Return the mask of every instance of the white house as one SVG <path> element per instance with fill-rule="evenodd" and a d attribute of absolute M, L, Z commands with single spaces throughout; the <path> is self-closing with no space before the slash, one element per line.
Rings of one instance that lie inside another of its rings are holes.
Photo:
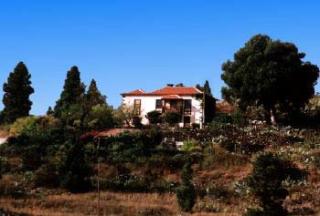
<path fill-rule="evenodd" d="M 146 125 L 150 123 L 146 117 L 148 112 L 156 110 L 162 113 L 170 111 L 175 111 L 181 113 L 182 117 L 181 119 L 180 126 L 189 126 L 194 123 L 202 126 L 204 119 L 204 111 L 202 105 L 203 96 L 203 92 L 195 87 L 186 87 L 169 85 L 165 87 L 151 92 L 146 92 L 140 89 L 125 93 L 121 94 L 123 98 L 122 97 L 122 102 L 124 105 L 133 107 L 135 112 L 142 118 L 142 124 Z"/>

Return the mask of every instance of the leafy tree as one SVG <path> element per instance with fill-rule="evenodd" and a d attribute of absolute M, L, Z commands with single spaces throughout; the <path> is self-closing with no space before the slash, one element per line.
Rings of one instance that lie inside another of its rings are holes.
<path fill-rule="evenodd" d="M 116 110 L 115 110 L 114 114 L 115 122 L 118 127 L 122 127 L 125 123 L 126 126 L 130 126 L 133 119 L 136 115 L 134 111 L 134 107 L 132 106 L 130 106 L 123 104 Z"/>
<path fill-rule="evenodd" d="M 178 187 L 176 192 L 178 203 L 181 209 L 182 210 L 186 212 L 191 212 L 193 207 L 195 203 L 196 195 L 194 186 L 192 182 L 192 172 L 191 163 L 189 160 L 184 166 L 182 170 L 181 177 L 181 185 Z"/>
<path fill-rule="evenodd" d="M 92 108 L 87 118 L 87 123 L 89 128 L 92 129 L 96 130 L 100 130 L 108 128 L 113 128 L 115 124 L 115 121 L 113 117 L 113 109 L 110 107 L 104 104 L 98 104 L 93 107 Z"/>
<path fill-rule="evenodd" d="M 314 86 L 319 75 L 319 70 L 317 66 L 303 60 L 305 54 L 298 51 L 298 49 L 294 44 L 271 39 L 271 38 L 265 35 L 256 35 L 247 42 L 244 47 L 235 53 L 234 60 L 225 62 L 222 67 L 223 71 L 222 78 L 227 86 L 222 89 L 222 93 L 224 98 L 230 101 L 235 101 L 239 103 L 240 108 L 245 110 L 249 106 L 263 106 L 266 113 L 266 118 L 275 123 L 275 119 L 274 115 L 277 110 L 288 113 L 297 111 L 307 103 L 310 97 L 314 96 Z"/>
<path fill-rule="evenodd" d="M 93 78 L 89 86 L 88 90 L 86 94 L 86 102 L 88 105 L 88 106 L 92 108 L 93 107 L 100 104 L 104 105 L 108 104 L 106 102 L 106 96 L 102 95 L 98 88 L 95 80 Z"/>
<path fill-rule="evenodd" d="M 159 111 L 155 110 L 154 111 L 148 112 L 146 118 L 147 116 L 148 121 L 149 119 L 150 124 L 157 124 L 161 122 L 161 113 Z"/>
<path fill-rule="evenodd" d="M 56 103 L 56 105 L 54 109 L 54 112 L 55 116 L 61 118 L 62 116 L 66 117 L 72 113 L 68 110 L 71 108 L 75 111 L 75 105 L 80 105 L 82 101 L 85 93 L 85 87 L 80 78 L 80 73 L 77 66 L 73 66 L 68 72 L 60 98 Z M 77 106 L 79 110 L 82 106 Z"/>
<path fill-rule="evenodd" d="M 3 86 L 4 95 L 3 98 L 4 109 L 2 112 L 2 120 L 5 122 L 10 123 L 14 122 L 17 118 L 28 116 L 31 109 L 32 103 L 30 99 L 30 95 L 34 93 L 34 90 L 31 85 L 31 76 L 26 66 L 23 62 L 19 62 L 15 68 L 13 72 L 11 72 L 6 83 Z"/>
<path fill-rule="evenodd" d="M 296 180 L 294 181 L 300 180 L 304 178 L 306 174 L 297 168 L 292 164 L 288 161 L 283 160 L 276 156 L 271 153 L 267 153 L 259 156 L 256 160 L 254 164 L 253 170 L 251 174 L 247 179 L 248 185 L 255 196 L 259 201 L 261 209 L 249 209 L 247 216 L 270 216 L 268 215 L 286 216 L 288 213 L 282 206 L 284 200 L 288 194 L 288 192 L 283 186 L 283 181 L 287 179 Z"/>

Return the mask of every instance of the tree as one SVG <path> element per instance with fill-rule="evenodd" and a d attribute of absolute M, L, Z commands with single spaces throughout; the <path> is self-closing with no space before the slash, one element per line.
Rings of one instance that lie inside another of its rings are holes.
<path fill-rule="evenodd" d="M 13 72 L 11 72 L 6 83 L 3 85 L 3 89 L 4 93 L 3 100 L 4 108 L 2 112 L 2 120 L 5 122 L 10 123 L 14 122 L 17 118 L 28 116 L 31 109 L 32 103 L 30 99 L 30 95 L 34 93 L 34 89 L 31 85 L 31 76 L 26 66 L 23 62 L 19 62 L 15 68 Z"/>
<path fill-rule="evenodd" d="M 256 35 L 247 42 L 244 47 L 235 53 L 234 60 L 225 62 L 222 67 L 223 71 L 222 78 L 227 86 L 222 88 L 223 97 L 229 101 L 238 102 L 239 107 L 244 110 L 249 106 L 263 106 L 266 113 L 267 120 L 271 119 L 272 123 L 275 123 L 275 116 L 277 109 L 282 112 L 289 113 L 297 111 L 307 103 L 310 97 L 314 96 L 314 87 L 319 74 L 319 70 L 317 66 L 303 60 L 305 54 L 299 52 L 297 47 L 292 43 L 284 42 L 277 40 L 276 41 L 265 35 Z"/>
<path fill-rule="evenodd" d="M 113 128 L 115 124 L 115 122 L 113 116 L 113 109 L 110 107 L 104 104 L 98 104 L 93 107 L 88 115 L 86 120 L 87 122 L 88 128 L 95 130 L 102 130 L 108 128 Z"/>
<path fill-rule="evenodd" d="M 64 84 L 63 90 L 61 94 L 60 98 L 56 103 L 56 105 L 54 109 L 55 116 L 61 118 L 64 114 L 64 112 L 70 113 L 69 110 L 71 108 L 75 109 L 75 105 L 79 105 L 82 101 L 85 93 L 85 87 L 80 78 L 80 73 L 77 66 L 73 66 L 67 73 L 67 77 Z M 77 107 L 80 109 L 80 106 Z"/>
<path fill-rule="evenodd" d="M 95 80 L 93 79 L 92 79 L 87 92 L 86 95 L 86 103 L 88 103 L 88 106 L 92 108 L 93 107 L 100 104 L 101 105 L 106 105 L 106 96 L 102 95 L 98 88 Z"/>
<path fill-rule="evenodd" d="M 125 104 L 121 104 L 121 105 L 116 111 L 115 109 L 114 115 L 116 122 L 116 123 L 118 127 L 122 127 L 125 123 L 126 126 L 130 126 L 132 121 L 134 117 L 136 117 L 135 111 L 133 106 L 129 106 Z"/>
<path fill-rule="evenodd" d="M 259 156 L 256 160 L 254 164 L 253 170 L 251 174 L 247 180 L 248 186 L 250 187 L 251 191 L 259 201 L 260 205 L 260 209 L 249 209 L 246 215 L 249 216 L 270 216 L 268 215 L 286 216 L 288 213 L 282 206 L 284 199 L 288 196 L 288 192 L 283 186 L 283 181 L 287 179 L 296 180 L 294 181 L 300 180 L 304 178 L 306 174 L 297 168 L 291 163 L 288 161 L 283 160 L 276 156 L 271 153 L 267 153 Z"/>
<path fill-rule="evenodd" d="M 203 88 L 203 92 L 207 95 L 213 97 L 211 90 L 210 85 L 208 80 L 206 80 Z"/>
<path fill-rule="evenodd" d="M 54 112 L 51 106 L 49 106 L 47 111 L 46 114 L 47 115 L 53 115 L 54 113 Z"/>
<path fill-rule="evenodd" d="M 194 186 L 192 182 L 192 172 L 191 163 L 189 160 L 184 166 L 182 170 L 181 177 L 181 185 L 178 187 L 176 192 L 178 203 L 182 211 L 189 212 L 191 212 L 193 207 L 195 203 L 196 195 Z"/>
<path fill-rule="evenodd" d="M 216 99 L 213 97 L 210 85 L 208 80 L 206 80 L 204 85 L 202 86 L 198 84 L 196 87 L 197 88 L 203 92 L 203 99 L 204 113 L 205 113 L 204 117 L 204 121 L 205 123 L 209 123 L 213 121 L 215 115 L 216 107 Z"/>

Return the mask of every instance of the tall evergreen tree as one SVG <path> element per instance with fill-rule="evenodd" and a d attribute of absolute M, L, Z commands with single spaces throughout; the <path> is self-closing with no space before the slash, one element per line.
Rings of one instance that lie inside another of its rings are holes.
<path fill-rule="evenodd" d="M 18 118 L 28 116 L 31 109 L 32 103 L 30 99 L 30 95 L 34 93 L 34 90 L 31 85 L 31 77 L 26 66 L 23 62 L 19 62 L 15 68 L 13 72 L 11 72 L 6 83 L 3 86 L 4 95 L 3 98 L 4 109 L 1 116 L 3 121 L 8 123 L 12 123 Z"/>
<path fill-rule="evenodd" d="M 177 189 L 176 194 L 179 206 L 180 206 L 181 210 L 187 212 L 191 212 L 196 200 L 196 194 L 194 186 L 192 182 L 192 174 L 193 172 L 191 166 L 192 165 L 190 161 L 188 161 L 184 166 L 182 170 L 181 177 L 181 184 Z"/>
<path fill-rule="evenodd" d="M 209 82 L 210 81 L 206 80 L 203 88 L 204 93 L 209 96 L 213 97 Z"/>
<path fill-rule="evenodd" d="M 67 73 L 67 77 L 64 84 L 63 90 L 61 94 L 60 98 L 56 103 L 56 107 L 55 105 L 54 112 L 56 117 L 61 117 L 62 113 L 71 108 L 75 105 L 80 104 L 85 92 L 85 87 L 80 78 L 80 73 L 77 66 L 73 66 Z"/>
<path fill-rule="evenodd" d="M 196 89 L 197 88 L 203 92 L 204 108 L 205 117 L 204 120 L 205 123 L 208 123 L 212 121 L 215 115 L 216 107 L 216 99 L 213 97 L 210 85 L 208 80 L 206 80 L 204 85 L 202 86 L 198 84 L 196 85 Z"/>
<path fill-rule="evenodd" d="M 97 86 L 96 80 L 92 79 L 87 92 L 86 97 L 86 102 L 90 108 L 91 108 L 97 105 L 106 105 L 106 96 L 102 95 Z"/>

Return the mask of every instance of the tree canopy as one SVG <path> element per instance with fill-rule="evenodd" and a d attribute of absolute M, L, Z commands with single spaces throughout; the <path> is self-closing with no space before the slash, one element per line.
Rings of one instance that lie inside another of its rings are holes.
<path fill-rule="evenodd" d="M 93 107 L 97 105 L 106 105 L 106 96 L 102 95 L 97 86 L 96 80 L 92 79 L 87 92 L 86 94 L 86 98 L 87 102 L 90 107 Z"/>
<path fill-rule="evenodd" d="M 31 80 L 31 76 L 26 66 L 23 62 L 19 62 L 15 68 L 13 72 L 11 72 L 6 83 L 4 83 L 3 88 L 4 94 L 3 99 L 4 109 L 2 113 L 2 120 L 5 122 L 10 123 L 14 122 L 17 118 L 28 116 L 31 109 L 32 103 L 30 99 L 30 95 L 34 93 L 34 88 L 30 85 L 32 84 Z"/>
<path fill-rule="evenodd" d="M 54 109 L 55 116 L 60 117 L 62 116 L 65 111 L 73 107 L 81 102 L 85 93 L 85 86 L 81 81 L 80 77 L 80 73 L 77 66 L 73 66 L 68 72 L 60 98 L 56 103 L 56 105 Z"/>
<path fill-rule="evenodd" d="M 244 47 L 237 51 L 234 56 L 234 60 L 225 62 L 222 67 L 223 71 L 222 78 L 227 86 L 222 89 L 222 93 L 224 98 L 230 101 L 238 101 L 240 108 L 245 109 L 249 106 L 255 105 L 262 106 L 267 111 L 275 111 L 277 107 L 281 111 L 289 112 L 301 108 L 314 94 L 314 87 L 319 74 L 319 70 L 317 66 L 308 62 L 303 61 L 305 54 L 300 52 L 296 46 L 292 43 L 273 40 L 268 36 L 264 35 L 256 35 L 247 42 Z"/>

